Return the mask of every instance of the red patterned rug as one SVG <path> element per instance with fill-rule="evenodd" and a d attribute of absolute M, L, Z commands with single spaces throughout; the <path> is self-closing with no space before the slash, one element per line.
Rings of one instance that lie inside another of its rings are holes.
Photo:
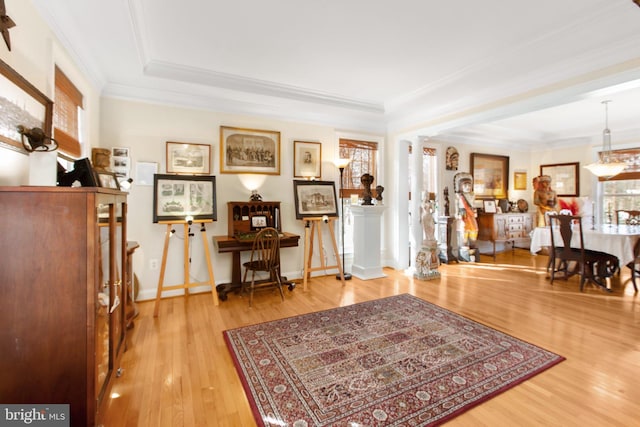
<path fill-rule="evenodd" d="M 404 294 L 363 303 L 225 331 L 224 336 L 252 407 L 258 426 L 349 426 L 347 425 L 422 426 L 437 425 L 561 362 L 563 357 L 490 328 L 410 295 Z"/>

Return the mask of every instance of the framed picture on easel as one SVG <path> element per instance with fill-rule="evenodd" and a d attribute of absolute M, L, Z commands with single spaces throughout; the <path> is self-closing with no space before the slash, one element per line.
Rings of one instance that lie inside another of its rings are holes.
<path fill-rule="evenodd" d="M 154 174 L 154 201 L 153 222 L 180 220 L 190 215 L 194 220 L 217 220 L 215 176 L 190 176 L 159 174 Z"/>
<path fill-rule="evenodd" d="M 324 216 L 333 217 L 338 217 L 337 202 L 337 197 L 334 181 L 320 181 L 294 180 L 294 192 L 296 215 L 297 220 L 312 217 L 320 217 Z"/>

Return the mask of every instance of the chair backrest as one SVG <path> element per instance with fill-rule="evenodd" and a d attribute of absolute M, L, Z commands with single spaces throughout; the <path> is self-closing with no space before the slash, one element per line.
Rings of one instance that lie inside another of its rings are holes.
<path fill-rule="evenodd" d="M 619 225 L 623 224 L 630 225 L 640 225 L 640 210 L 616 210 L 616 221 Z"/>
<path fill-rule="evenodd" d="M 279 260 L 280 238 L 278 230 L 272 227 L 267 227 L 258 232 L 253 243 L 251 257 L 251 261 L 260 261 L 260 265 L 266 270 L 272 270 L 278 268 L 279 264 Z"/>
<path fill-rule="evenodd" d="M 564 259 L 576 259 L 581 256 L 584 256 L 584 242 L 582 228 L 582 217 L 570 215 L 549 215 L 550 222 L 551 240 L 554 252 L 558 256 Z M 580 250 L 578 254 L 571 247 L 571 243 L 573 238 L 574 232 L 579 234 L 579 246 L 575 248 Z M 555 228 L 558 228 L 561 241 L 556 242 Z"/>

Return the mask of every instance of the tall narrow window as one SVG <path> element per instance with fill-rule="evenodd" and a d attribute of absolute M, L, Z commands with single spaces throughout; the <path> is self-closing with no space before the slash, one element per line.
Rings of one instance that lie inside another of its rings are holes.
<path fill-rule="evenodd" d="M 80 157 L 82 151 L 79 136 L 79 111 L 83 105 L 83 95 L 59 68 L 55 66 L 55 93 L 53 113 L 54 137 L 58 143 L 60 152 L 76 158 Z"/>
<path fill-rule="evenodd" d="M 344 171 L 344 184 L 342 197 L 348 198 L 352 194 L 358 194 L 362 191 L 361 177 L 366 173 L 373 175 L 376 179 L 377 167 L 377 156 L 378 144 L 374 142 L 345 139 L 339 139 L 339 157 L 352 159 Z"/>

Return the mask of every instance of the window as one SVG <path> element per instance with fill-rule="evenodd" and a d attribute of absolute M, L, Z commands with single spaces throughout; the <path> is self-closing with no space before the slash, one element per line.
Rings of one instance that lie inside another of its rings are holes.
<path fill-rule="evenodd" d="M 616 223 L 615 214 L 616 210 L 640 210 L 640 147 L 635 149 L 613 150 L 611 153 L 612 160 L 623 161 L 628 164 L 627 168 L 621 173 L 608 179 L 599 179 L 601 183 L 601 191 L 603 198 L 601 217 L 604 224 Z"/>
<path fill-rule="evenodd" d="M 80 157 L 81 153 L 81 144 L 79 139 L 80 127 L 79 113 L 82 108 L 83 102 L 83 95 L 59 68 L 55 66 L 55 92 L 53 114 L 54 138 L 58 143 L 60 152 L 69 156 L 76 158 Z"/>
<path fill-rule="evenodd" d="M 377 155 L 378 145 L 376 142 L 362 141 L 340 138 L 339 143 L 339 157 L 352 159 L 343 172 L 343 193 L 340 197 L 348 198 L 352 194 L 359 194 L 362 190 L 362 185 L 359 179 L 367 172 L 377 178 Z"/>

